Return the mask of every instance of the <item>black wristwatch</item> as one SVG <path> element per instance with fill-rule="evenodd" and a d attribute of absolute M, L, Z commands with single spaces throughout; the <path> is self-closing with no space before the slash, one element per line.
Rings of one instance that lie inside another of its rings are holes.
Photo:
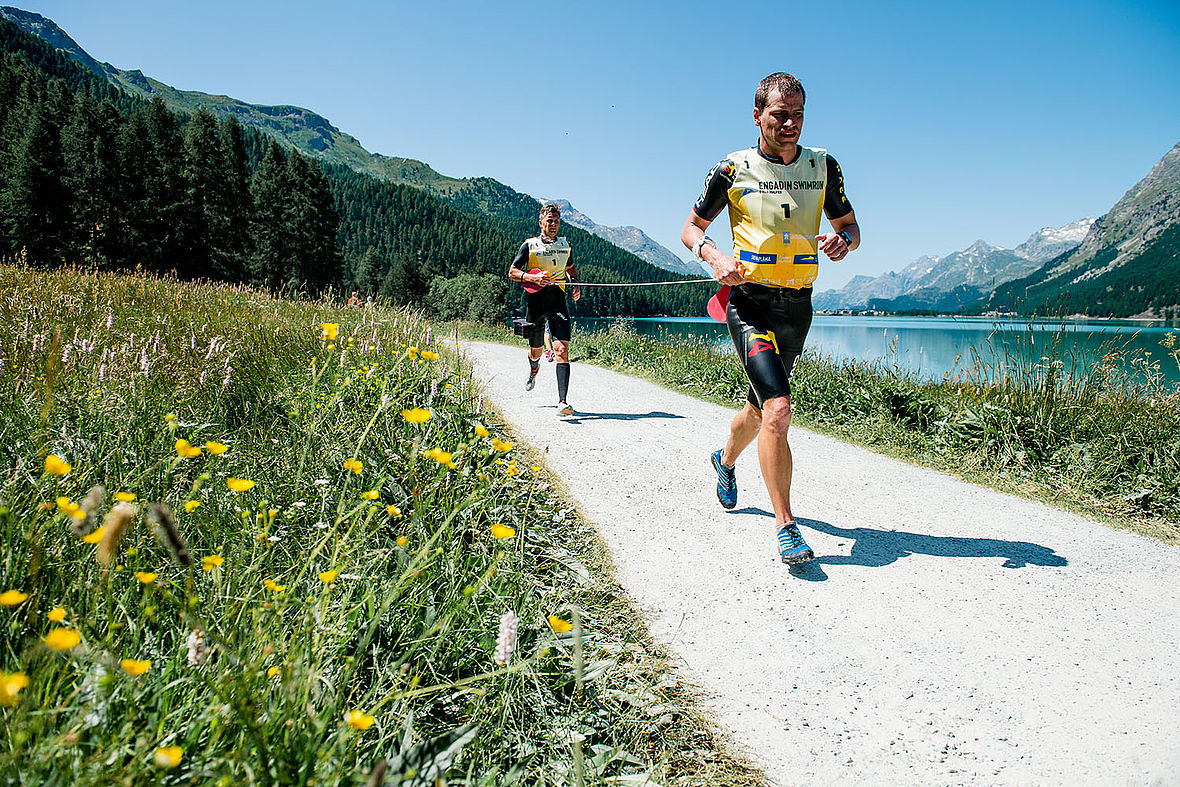
<path fill-rule="evenodd" d="M 843 229 L 837 232 L 838 236 L 842 238 L 850 249 L 852 241 L 850 235 L 846 230 Z"/>

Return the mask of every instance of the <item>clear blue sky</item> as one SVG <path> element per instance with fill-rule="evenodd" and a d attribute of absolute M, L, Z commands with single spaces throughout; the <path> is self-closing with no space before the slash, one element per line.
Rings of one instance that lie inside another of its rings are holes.
<path fill-rule="evenodd" d="M 301 105 L 319 113 L 374 152 L 418 158 L 448 176 L 490 176 L 537 197 L 563 197 L 601 224 L 637 226 L 679 253 L 679 230 L 711 166 L 730 151 L 753 144 L 752 93 L 759 78 L 780 69 L 800 77 L 809 95 L 802 143 L 827 149 L 840 161 L 864 237 L 863 247 L 842 263 L 822 265 L 818 288 L 840 286 L 855 274 L 898 270 L 922 254 L 945 255 L 979 239 L 1012 248 L 1038 229 L 1104 213 L 1180 139 L 1180 2 L 1104 2 L 876 3 L 514 2 L 208 1 L 197 4 L 151 0 L 7 2 L 53 19 L 93 56 L 121 68 L 136 68 L 177 88 L 227 94 L 253 103 Z"/>

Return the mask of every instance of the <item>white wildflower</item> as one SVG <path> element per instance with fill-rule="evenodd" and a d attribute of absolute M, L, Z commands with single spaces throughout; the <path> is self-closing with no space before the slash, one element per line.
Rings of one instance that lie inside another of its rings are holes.
<path fill-rule="evenodd" d="M 197 667 L 202 666 L 207 660 L 208 652 L 202 632 L 198 629 L 193 629 L 187 639 L 187 659 L 190 666 Z"/>
<path fill-rule="evenodd" d="M 510 610 L 503 614 L 500 619 L 499 630 L 494 657 L 494 662 L 501 667 L 507 665 L 516 646 L 519 618 Z"/>

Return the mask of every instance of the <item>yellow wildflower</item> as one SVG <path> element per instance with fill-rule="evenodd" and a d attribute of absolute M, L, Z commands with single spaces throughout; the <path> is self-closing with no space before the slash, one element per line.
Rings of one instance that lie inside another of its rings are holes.
<path fill-rule="evenodd" d="M 456 467 L 453 461 L 453 455 L 449 452 L 438 449 L 432 449 L 425 452 L 425 455 L 442 465 L 455 470 Z"/>
<path fill-rule="evenodd" d="M 22 603 L 28 598 L 28 594 L 22 592 L 18 590 L 13 589 L 0 593 L 0 605 L 8 607 L 16 606 Z"/>
<path fill-rule="evenodd" d="M 369 500 L 376 500 L 379 496 L 379 491 L 375 489 L 361 492 L 362 499 Z"/>
<path fill-rule="evenodd" d="M 98 544 L 103 539 L 106 530 L 105 526 L 101 526 L 90 533 L 82 537 L 83 542 L 91 544 Z"/>
<path fill-rule="evenodd" d="M 349 710 L 344 715 L 344 720 L 351 728 L 362 731 L 366 730 L 375 723 L 375 718 L 359 710 Z"/>
<path fill-rule="evenodd" d="M 134 493 L 124 492 L 116 492 L 114 496 L 117 501 L 124 502 L 132 502 L 138 498 Z"/>
<path fill-rule="evenodd" d="M 398 518 L 402 516 L 401 510 L 395 505 L 390 504 L 385 506 L 388 515 L 394 518 Z"/>
<path fill-rule="evenodd" d="M 121 669 L 129 675 L 138 677 L 146 673 L 151 668 L 151 662 L 148 660 L 122 659 L 120 662 Z"/>
<path fill-rule="evenodd" d="M 71 465 L 56 455 L 50 453 L 45 460 L 45 472 L 55 475 L 62 476 L 66 475 L 72 470 Z"/>
<path fill-rule="evenodd" d="M 228 446 L 215 441 L 206 441 L 205 446 L 209 453 L 215 455 L 219 455 L 223 454 L 228 450 Z"/>
<path fill-rule="evenodd" d="M 406 409 L 401 411 L 401 414 L 406 421 L 412 423 L 423 423 L 427 421 L 433 416 L 430 410 L 422 408 Z"/>
<path fill-rule="evenodd" d="M 177 454 L 183 458 L 194 458 L 201 455 L 202 451 L 200 448 L 192 445 L 186 439 L 178 439 L 175 443 L 175 449 Z"/>
<path fill-rule="evenodd" d="M 356 474 L 360 474 L 363 470 L 363 462 L 354 458 L 345 461 L 343 465 L 345 469 L 350 471 Z"/>
<path fill-rule="evenodd" d="M 339 323 L 324 323 L 320 325 L 322 332 L 321 340 L 325 341 L 334 341 L 337 339 L 339 328 Z"/>
<path fill-rule="evenodd" d="M 195 509 L 201 505 L 200 501 L 193 500 L 189 500 L 184 503 L 184 507 L 185 511 L 191 513 Z"/>
<path fill-rule="evenodd" d="M 287 587 L 284 585 L 280 585 L 269 579 L 263 580 L 263 585 L 269 590 L 276 593 L 284 591 Z"/>
<path fill-rule="evenodd" d="M 73 502 L 67 497 L 63 496 L 56 497 L 56 504 L 61 512 L 70 517 L 77 519 L 86 519 L 86 512 L 77 504 Z"/>
<path fill-rule="evenodd" d="M 329 584 L 335 581 L 338 574 L 338 570 L 330 570 L 318 574 L 318 578 L 325 584 Z"/>
<path fill-rule="evenodd" d="M 166 746 L 157 748 L 153 756 L 154 763 L 157 767 L 168 770 L 174 768 L 180 764 L 183 754 L 183 750 L 177 746 Z"/>
<path fill-rule="evenodd" d="M 416 358 L 419 354 L 419 348 L 412 346 L 407 348 L 406 352 L 408 357 L 412 360 Z"/>
<path fill-rule="evenodd" d="M 75 630 L 59 627 L 50 630 L 42 639 L 50 648 L 56 651 L 62 651 L 70 649 L 74 647 L 80 643 L 81 639 L 80 635 Z"/>
<path fill-rule="evenodd" d="M 399 536 L 396 540 L 397 546 L 401 547 L 405 547 L 408 542 L 407 536 Z"/>
<path fill-rule="evenodd" d="M 232 478 L 227 478 L 227 487 L 233 491 L 238 492 L 243 492 L 248 491 L 255 486 L 255 482 L 252 480 Z"/>
<path fill-rule="evenodd" d="M 510 526 L 502 524 L 494 524 L 491 528 L 491 534 L 498 539 L 503 539 L 512 538 L 515 534 L 515 530 Z"/>
<path fill-rule="evenodd" d="M 143 584 L 151 584 L 159 577 L 159 573 L 141 572 L 136 571 L 134 575 L 139 582 Z"/>
<path fill-rule="evenodd" d="M 514 444 L 511 442 L 503 441 L 498 438 L 493 438 L 492 443 L 492 447 L 497 451 L 506 453 L 512 449 Z"/>
<path fill-rule="evenodd" d="M 268 669 L 266 673 L 268 677 L 272 677 L 276 676 L 280 674 L 280 668 L 273 666 Z"/>
<path fill-rule="evenodd" d="M 175 413 L 170 413 L 165 414 L 164 419 L 167 423 L 172 424 L 177 421 L 177 417 Z"/>
<path fill-rule="evenodd" d="M 571 623 L 556 616 L 549 616 L 548 621 L 550 626 L 554 632 L 560 634 L 567 633 L 572 630 L 573 627 Z"/>
<path fill-rule="evenodd" d="M 540 473 L 543 469 L 539 466 L 537 465 L 533 465 L 532 464 L 531 469 L 533 473 Z"/>
<path fill-rule="evenodd" d="M 0 706 L 10 707 L 15 705 L 19 699 L 20 692 L 28 686 L 29 681 L 27 675 L 21 672 L 11 673 L 0 671 Z"/>
<path fill-rule="evenodd" d="M 213 570 L 213 568 L 221 566 L 225 560 L 219 555 L 214 554 L 214 555 L 207 556 L 202 558 L 202 566 L 205 571 L 209 572 Z"/>
<path fill-rule="evenodd" d="M 490 434 L 489 430 L 481 424 L 476 424 L 474 428 L 475 433 L 482 438 L 487 438 Z"/>
<path fill-rule="evenodd" d="M 439 356 L 436 352 L 426 350 L 420 352 L 422 358 L 429 360 L 438 360 Z"/>
<path fill-rule="evenodd" d="M 509 475 L 513 476 L 517 475 L 520 471 L 515 461 L 510 461 L 506 467 L 506 471 Z"/>
<path fill-rule="evenodd" d="M 59 623 L 63 621 L 66 615 L 66 611 L 61 607 L 56 607 L 47 614 L 48 620 L 55 623 Z"/>

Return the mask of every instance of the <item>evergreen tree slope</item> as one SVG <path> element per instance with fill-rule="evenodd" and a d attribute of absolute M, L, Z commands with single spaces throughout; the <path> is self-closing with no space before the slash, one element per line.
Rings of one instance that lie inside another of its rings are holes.
<path fill-rule="evenodd" d="M 537 201 L 489 178 L 473 178 L 462 191 L 431 180 L 429 167 L 407 159 L 395 161 L 404 179 L 429 181 L 443 193 L 372 177 L 347 164 L 316 163 L 293 147 L 276 144 L 277 135 L 241 125 L 229 111 L 218 121 L 211 108 L 195 100 L 183 105 L 189 112 L 170 110 L 166 97 L 192 96 L 146 80 L 150 102 L 128 92 L 0 18 L 0 207 L 0 256 L 26 255 L 35 264 L 87 263 L 102 267 L 173 271 L 180 277 L 248 281 L 278 289 L 345 287 L 407 303 L 426 304 L 434 277 L 474 276 L 502 296 L 499 311 L 516 307 L 518 294 L 501 287 L 507 266 L 523 239 L 536 234 Z M 576 312 L 585 315 L 702 314 L 707 288 L 691 285 L 659 288 L 587 288 Z M 566 225 L 562 233 L 571 239 L 582 279 L 615 283 L 678 279 L 588 232 Z M 273 107 L 276 123 L 306 111 Z M 445 312 L 439 298 L 458 297 L 463 288 L 451 288 L 431 300 Z M 334 132 L 324 119 L 304 126 Z M 477 310 L 482 317 L 496 310 L 484 305 Z"/>

